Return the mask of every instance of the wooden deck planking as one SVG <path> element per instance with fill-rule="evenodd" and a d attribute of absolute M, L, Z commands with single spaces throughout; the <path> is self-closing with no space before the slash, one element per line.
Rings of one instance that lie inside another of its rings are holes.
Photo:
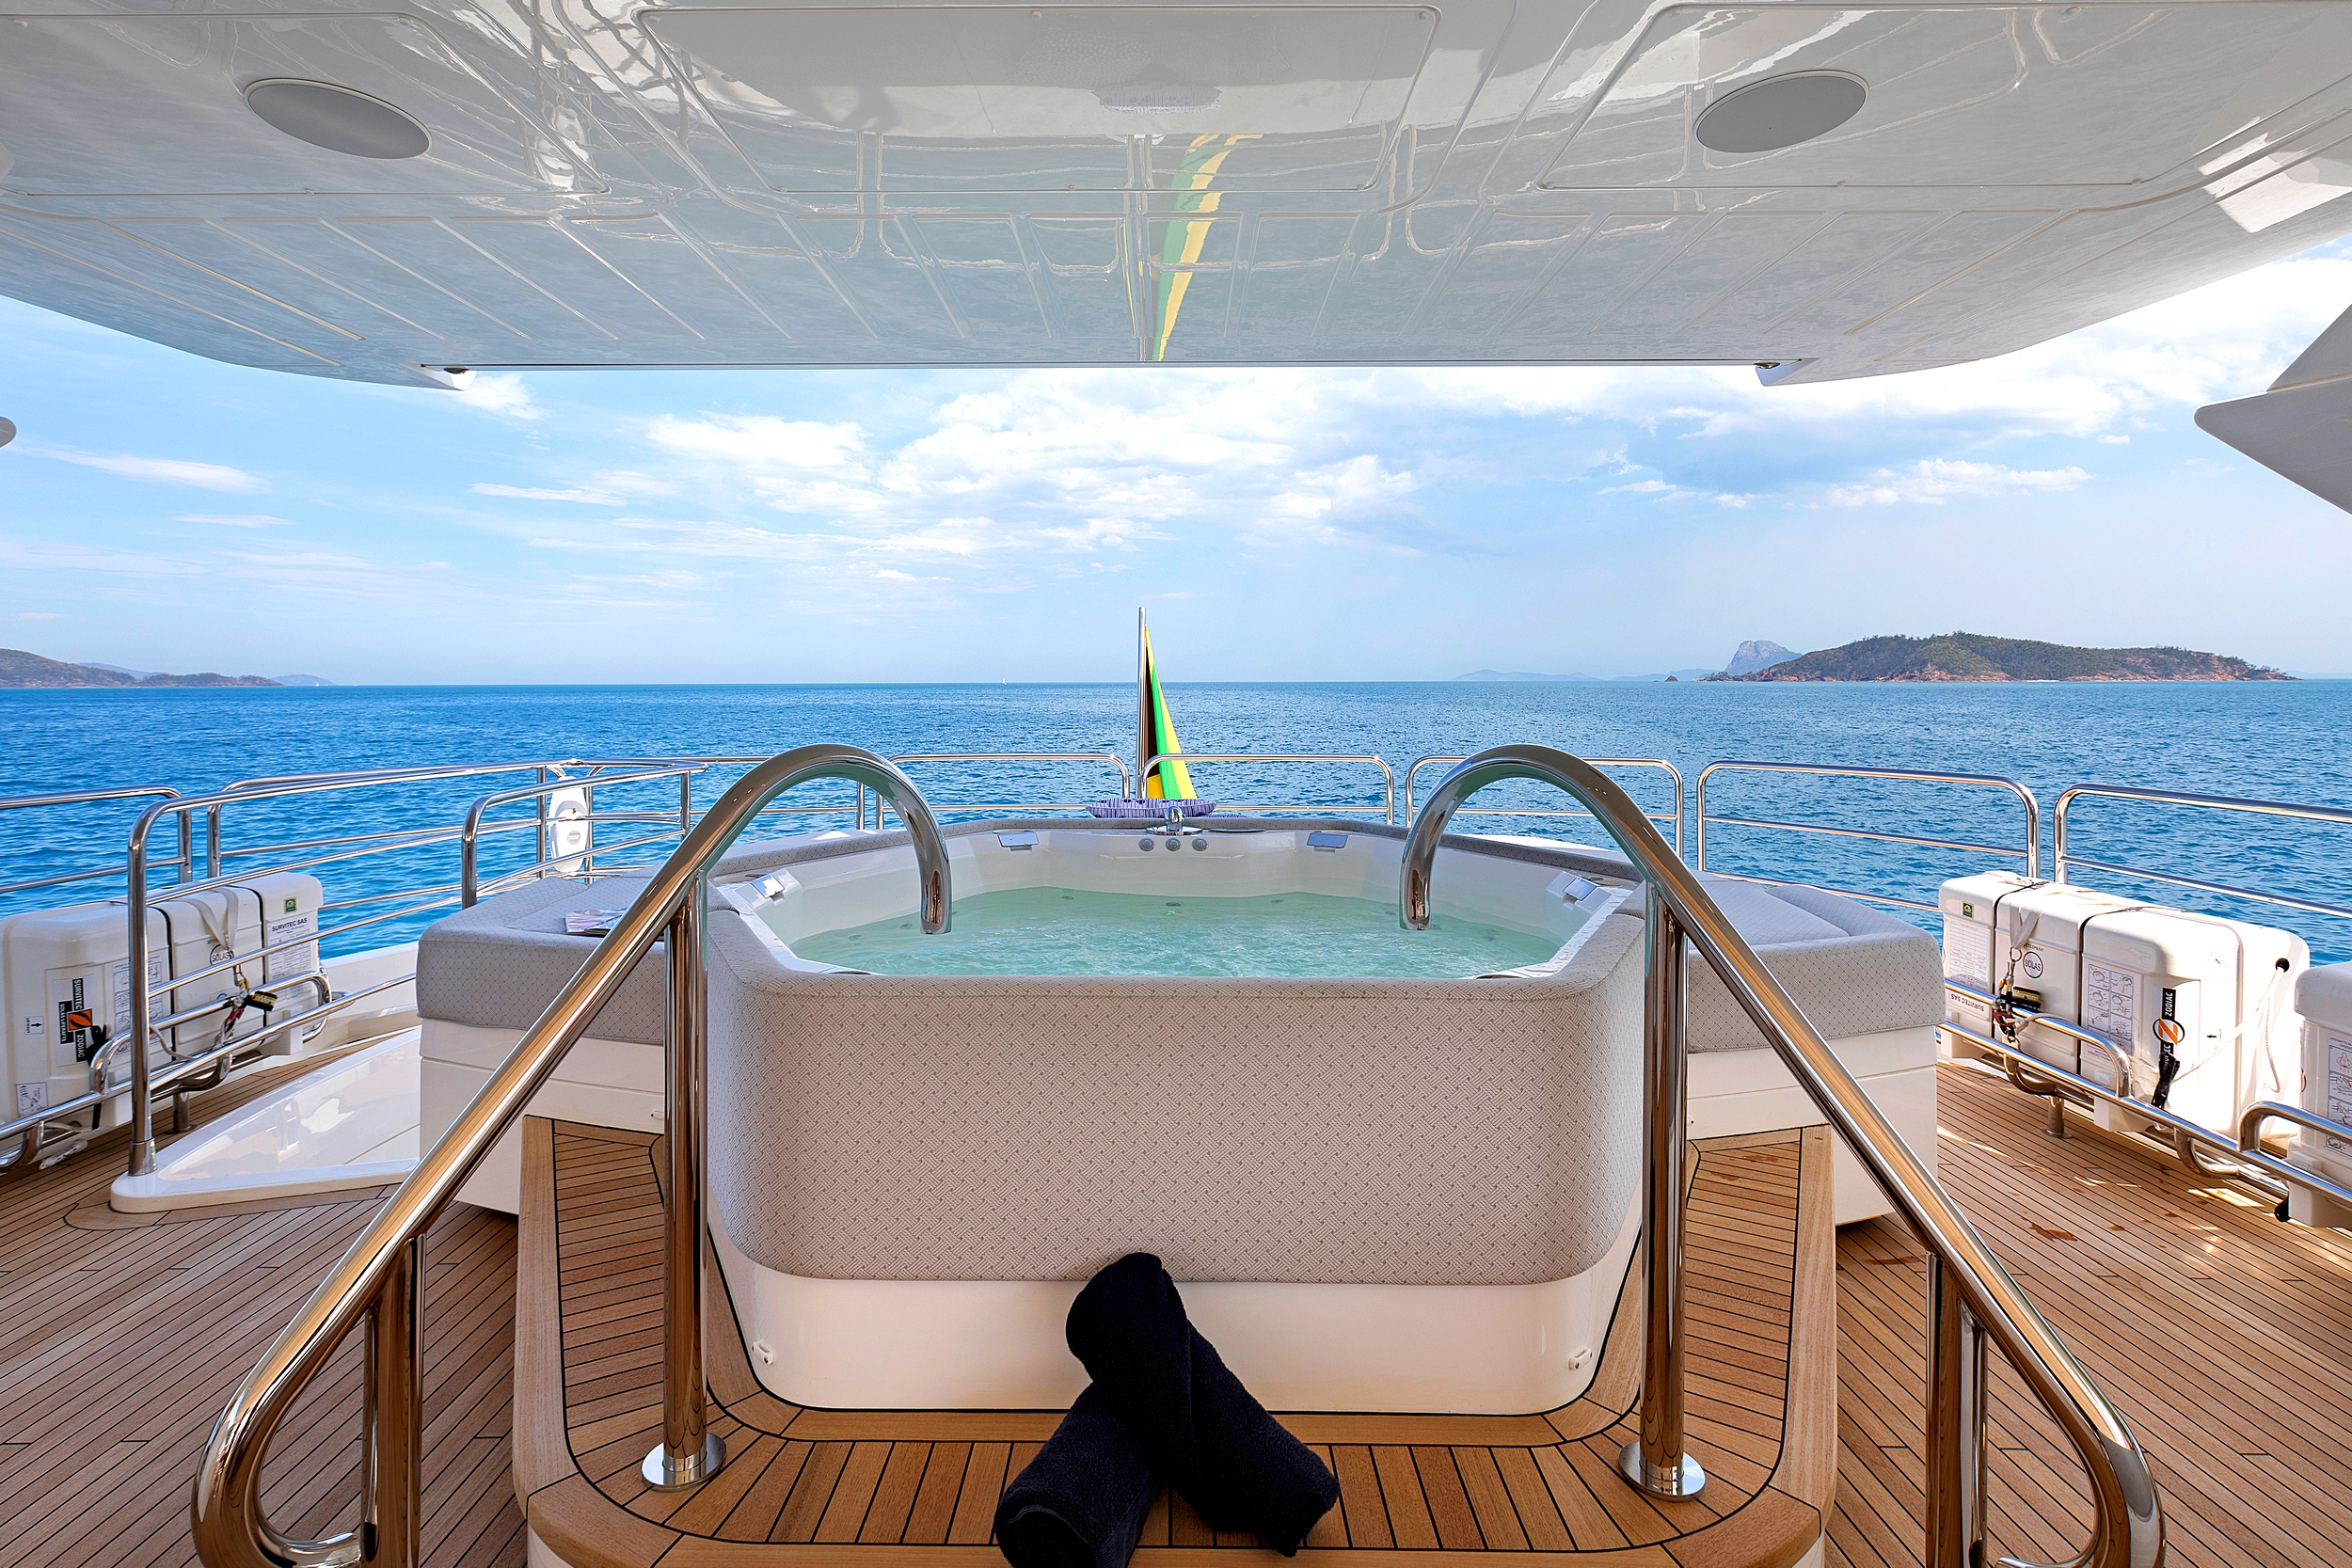
<path fill-rule="evenodd" d="M 664 1552 L 708 1541 L 784 1548 L 931 1548 L 986 1544 L 996 1499 L 1060 1421 L 1058 1411 L 803 1410 L 758 1389 L 736 1338 L 723 1282 L 714 1275 L 713 1395 L 735 1458 L 718 1480 L 688 1497 L 646 1490 L 635 1464 L 658 1437 L 660 1365 L 657 1149 L 644 1139 L 574 1125 L 536 1123 L 526 1132 L 526 1168 L 545 1171 L 542 1199 L 526 1198 L 525 1236 L 552 1235 L 525 1248 L 555 1290 L 525 1285 L 525 1311 L 561 1333 L 562 1366 L 543 1380 L 560 1394 L 561 1444 L 607 1507 L 660 1528 Z M 1639 1349 L 1622 1323 L 1611 1333 L 1597 1388 L 1617 1391 L 1614 1405 L 1584 1401 L 1547 1417 L 1301 1414 L 1282 1418 L 1341 1477 L 1343 1504 L 1317 1526 L 1309 1551 L 1611 1552 L 1666 1544 L 1703 1562 L 1741 1560 L 1704 1547 L 1708 1528 L 1754 1504 L 1772 1511 L 1780 1538 L 1817 1516 L 1781 1493 L 1769 1491 L 1786 1426 L 1800 1191 L 1822 1194 L 1814 1222 L 1826 1258 L 1826 1142 L 1820 1133 L 1738 1139 L 1700 1163 L 1692 1234 L 1691 1444 L 1713 1478 L 1705 1501 L 1656 1506 L 1624 1486 L 1613 1468 L 1635 1380 L 1615 1364 Z M 1141 1550 L 1152 1552 L 1260 1550 L 1254 1536 L 1213 1530 L 1183 1497 L 1162 1493 L 1142 1528 Z M 551 1506 L 571 1507 L 592 1494 L 540 1480 Z M 583 1541 L 596 1533 L 582 1515 L 541 1528 Z M 1816 1160 L 1806 1189 L 1799 1164 Z M 528 1397 L 525 1420 L 544 1419 Z"/>
<path fill-rule="evenodd" d="M 2197 1568 L 2352 1568 L 2352 1258 L 2345 1233 L 2279 1225 L 2268 1210 L 2197 1178 L 2161 1155 L 2084 1128 L 2063 1141 L 2044 1137 L 2045 1104 L 1973 1068 L 1947 1066 L 1939 1073 L 1939 1176 L 2071 1349 L 2122 1412 L 2153 1461 L 2166 1513 L 2168 1562 Z M 1839 1236 L 1839 1492 L 1829 1532 L 1831 1564 L 1902 1568 L 1921 1561 L 1921 1409 L 1925 1271 L 1919 1244 L 1896 1224 L 1876 1220 Z M 2086 1537 L 2088 1504 L 2073 1452 L 1995 1355 L 1990 1501 L 1996 1549 L 2050 1560 L 2070 1558 Z"/>
<path fill-rule="evenodd" d="M 2172 1563 L 2352 1566 L 2352 1237 L 2285 1227 L 2156 1157 L 2101 1137 L 2042 1138 L 2042 1106 L 1967 1069 L 1945 1069 L 1941 1172 L 1958 1199 L 2129 1419 L 2158 1465 Z M 120 1149 L 111 1140 L 63 1165 L 0 1182 L 0 1568 L 182 1568 L 195 1560 L 186 1530 L 187 1478 L 227 1392 L 369 1215 L 375 1193 L 278 1208 L 236 1206 L 154 1221 L 101 1210 Z M 1505 1441 L 1527 1427 L 1413 1433 L 1384 1418 L 1319 1418 L 1298 1423 L 1341 1477 L 1343 1503 L 1308 1549 L 1448 1548 L 1612 1551 L 1677 1538 L 1666 1515 L 1614 1482 L 1606 1461 L 1623 1431 L 1608 1414 L 1581 1429 L 1573 1406 L 1556 1425 L 1591 1442 Z M 644 1499 L 646 1511 L 726 1542 L 816 1541 L 850 1528 L 848 1543 L 986 1547 L 994 1498 L 1053 1422 L 1013 1413 L 928 1436 L 862 1413 L 806 1412 L 761 1396 L 768 1424 L 839 1428 L 823 1441 L 740 1430 L 738 1464 L 700 1497 Z M 500 1217 L 460 1210 L 435 1233 L 428 1261 L 426 1558 L 434 1568 L 516 1568 L 523 1555 L 510 1465 L 515 1229 Z M 1878 1221 L 1839 1236 L 1837 1495 L 1828 1526 L 1831 1562 L 1899 1568 L 1919 1561 L 1920 1248 L 1899 1227 Z M 596 1354 L 563 1370 L 602 1445 L 583 1454 L 620 1497 L 658 1424 L 658 1323 L 644 1299 L 659 1280 L 659 1254 L 632 1232 L 654 1214 L 646 1141 L 581 1152 L 581 1233 L 559 1327 Z M 1693 1430 L 1735 1463 L 1772 1428 L 1779 1385 L 1765 1347 L 1791 1309 L 1788 1290 L 1758 1283 L 1756 1261 L 1787 1243 L 1756 1215 L 1795 1187 L 1766 1157 L 1694 1202 Z M 2005 1372 L 1996 1375 L 1993 1512 L 2000 1549 L 2063 1559 L 2079 1541 L 2080 1490 L 2070 1452 Z M 349 1515 L 357 1487 L 357 1354 L 346 1349 L 296 1407 L 272 1448 L 270 1506 L 291 1528 L 322 1529 Z M 1164 1497 L 1145 1538 L 1160 1551 L 1233 1549 Z M 213 1116 L 271 1085 L 258 1076 L 197 1100 Z M 834 1497 L 860 1447 L 873 1479 L 863 1499 Z M 680 1539 L 650 1517 L 644 1542 Z"/>
<path fill-rule="evenodd" d="M 188 1526 L 189 1487 L 201 1449 L 230 1391 L 374 1211 L 384 1190 L 145 1215 L 116 1215 L 103 1207 L 126 1147 L 118 1132 L 54 1168 L 0 1177 L 0 1568 L 186 1568 L 197 1561 Z M 504 1217 L 459 1206 L 428 1239 L 423 1540 L 428 1568 L 521 1568 L 525 1542 L 508 1464 L 515 1302 L 514 1226 Z M 274 1520 L 294 1534 L 331 1533 L 357 1516 L 359 1347 L 355 1338 L 296 1403 L 272 1442 L 264 1497 Z M 199 1122 L 235 1108 L 321 1065 L 316 1058 L 285 1063 L 190 1099 Z"/>

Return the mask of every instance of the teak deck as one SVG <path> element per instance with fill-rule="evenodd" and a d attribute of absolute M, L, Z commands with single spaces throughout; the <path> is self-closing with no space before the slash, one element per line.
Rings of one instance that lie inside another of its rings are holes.
<path fill-rule="evenodd" d="M 2265 1211 L 2148 1154 L 2090 1135 L 2056 1143 L 2040 1135 L 2044 1108 L 1967 1068 L 1943 1071 L 1941 1174 L 1983 1232 L 2130 1421 L 2156 1461 L 2171 1563 L 2352 1568 L 2352 1237 L 2278 1225 Z M 230 1389 L 373 1209 L 372 1196 L 149 1218 L 102 1211 L 121 1147 L 112 1138 L 54 1170 L 0 1177 L 0 1565 L 192 1565 L 186 1510 L 197 1453 Z M 461 1208 L 431 1238 L 427 1317 L 426 1561 L 434 1568 L 520 1568 L 525 1540 L 508 1460 L 516 1226 L 504 1217 Z M 1863 1568 L 1919 1561 L 1921 1297 L 1919 1249 L 1898 1226 L 1877 1221 L 1838 1236 L 1838 1432 L 1828 1561 Z M 1347 1434 L 1310 1433 L 1345 1466 L 1337 1526 L 1374 1550 L 1375 1489 L 1394 1548 L 1441 1554 L 1470 1538 L 1515 1549 L 1502 1503 L 1534 1552 L 1559 1549 L 1516 1460 L 1490 1478 L 1475 1455 L 1552 1448 L 1475 1433 Z M 819 1447 L 883 1506 L 878 1534 L 904 1514 L 899 1540 L 971 1539 L 961 1493 L 1042 1431 L 898 1432 L 810 1426 L 751 1468 L 748 1427 L 715 1487 L 739 1487 L 718 1528 L 746 1530 L 771 1497 L 775 1530 Z M 350 1513 L 357 1492 L 357 1356 L 346 1348 L 273 1446 L 269 1502 L 289 1528 L 321 1534 Z M 2080 1501 L 2072 1460 L 2001 1371 L 1992 1501 L 2000 1549 L 2063 1560 L 2076 1549 Z M 316 1064 L 306 1061 L 198 1099 L 199 1115 L 214 1116 Z M 839 1534 L 839 1473 L 811 1525 L 813 1481 L 791 1528 Z M 1157 1558 L 1212 1543 L 1175 1511 Z M 855 1561 L 898 1568 L 906 1547 L 852 1547 Z M 1603 1476 L 1586 1494 L 1624 1510 L 1631 1496 Z M 1422 1499 L 1400 1528 L 1388 1507 L 1393 1493 Z M 995 1552 L 968 1545 L 954 1555 L 982 1568 Z M 778 1465 L 793 1441 L 806 1443 L 796 1472 Z M 957 1503 L 941 1497 L 961 1455 Z"/>
<path fill-rule="evenodd" d="M 1058 1411 L 837 1411 L 796 1408 L 759 1388 L 715 1271 L 708 1354 L 719 1432 L 733 1457 L 716 1480 L 689 1494 L 651 1492 L 637 1472 L 660 1428 L 660 1194 L 647 1135 L 536 1121 L 526 1126 L 519 1271 L 523 1331 L 517 1351 L 517 1481 L 538 1536 L 582 1568 L 844 1564 L 887 1557 L 895 1568 L 996 1561 L 990 1528 L 998 1495 L 1059 1422 Z M 1698 1500 L 1649 1502 L 1614 1476 L 1639 1380 L 1639 1306 L 1621 1301 L 1590 1393 L 1548 1416 L 1301 1415 L 1281 1418 L 1336 1471 L 1343 1497 L 1299 1554 L 1308 1565 L 1360 1552 L 1524 1553 L 1615 1568 L 1789 1567 L 1818 1541 L 1833 1490 L 1831 1400 L 1833 1271 L 1827 1132 L 1815 1129 L 1706 1142 L 1690 1206 L 1688 1446 L 1710 1478 Z M 1147 1521 L 1136 1561 L 1168 1568 L 1184 1553 L 1261 1549 L 1253 1537 L 1213 1532 L 1183 1498 L 1162 1493 Z"/>

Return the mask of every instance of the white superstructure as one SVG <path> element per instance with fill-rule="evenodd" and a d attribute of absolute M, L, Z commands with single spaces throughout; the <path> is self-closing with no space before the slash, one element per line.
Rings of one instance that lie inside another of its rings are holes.
<path fill-rule="evenodd" d="M 32 302 L 233 363 L 396 384 L 452 386 L 481 366 L 1416 361 L 1756 364 L 1791 382 L 1889 372 L 1998 355 L 2301 249 L 2352 228 L 2352 8 L 2302 1 L 2040 4 L 1579 3 L 853 6 L 427 0 L 405 8 L 250 4 L 207 8 L 68 1 L 0 23 L 0 290 Z"/>

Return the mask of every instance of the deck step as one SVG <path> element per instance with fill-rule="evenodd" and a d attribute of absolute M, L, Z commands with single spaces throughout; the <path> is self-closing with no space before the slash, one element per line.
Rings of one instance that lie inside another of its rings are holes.
<path fill-rule="evenodd" d="M 1820 1128 L 1706 1140 L 1700 1144 L 1689 1229 L 1689 1447 L 1710 1479 L 1699 1500 L 1654 1504 L 1616 1479 L 1614 1454 L 1637 1433 L 1640 1344 L 1638 1287 L 1619 1307 L 1592 1389 L 1564 1408 L 1534 1416 L 1285 1413 L 1279 1418 L 1335 1470 L 1343 1496 L 1297 1556 L 1306 1568 L 1371 1568 L 1370 1557 L 1412 1552 L 1417 1560 L 1610 1564 L 1612 1568 L 1787 1568 L 1816 1555 L 1836 1482 L 1836 1288 L 1829 1135 Z M 637 1472 L 660 1428 L 660 1192 L 651 1138 L 623 1131 L 528 1119 L 518 1249 L 514 1479 L 541 1554 L 593 1568 L 988 1568 L 1002 1561 L 989 1532 L 997 1496 L 1059 1422 L 1059 1411 L 802 1410 L 759 1386 L 715 1268 L 708 1355 L 714 1422 L 732 1458 L 717 1478 L 690 1493 L 651 1492 Z M 1252 1537 L 1213 1531 L 1183 1498 L 1164 1493 L 1145 1521 L 1137 1568 L 1233 1568 L 1279 1560 Z"/>

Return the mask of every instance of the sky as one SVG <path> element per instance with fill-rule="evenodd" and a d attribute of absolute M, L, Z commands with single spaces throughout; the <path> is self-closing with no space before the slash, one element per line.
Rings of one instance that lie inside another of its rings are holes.
<path fill-rule="evenodd" d="M 2352 300 L 2352 243 L 2340 242 L 2020 353 L 1966 366 L 1817 387 L 1763 388 L 1749 370 L 1593 369 L 584 372 L 482 374 L 468 393 L 373 387 L 225 366 L 0 298 L 0 409 L 22 432 L 0 454 L 0 565 L 16 585 L 0 615 L 0 646 L 146 669 L 314 673 L 341 683 L 993 681 L 1132 679 L 1134 611 L 1146 608 L 1168 680 L 1438 680 L 1478 668 L 1607 676 L 1722 665 L 1746 638 L 1809 651 L 1869 635 L 1964 630 L 2095 645 L 2180 644 L 2305 672 L 2352 672 L 2352 531 L 2344 515 L 2196 430 L 2200 404 L 2257 393 Z"/>

